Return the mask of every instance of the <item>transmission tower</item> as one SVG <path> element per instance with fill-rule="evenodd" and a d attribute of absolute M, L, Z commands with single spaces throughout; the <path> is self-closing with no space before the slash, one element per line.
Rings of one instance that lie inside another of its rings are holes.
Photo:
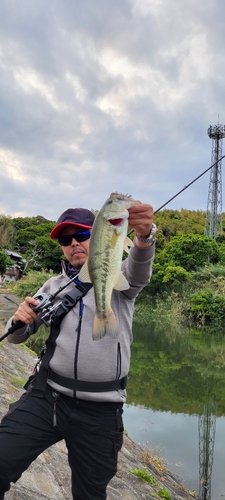
<path fill-rule="evenodd" d="M 199 500 L 211 500 L 211 483 L 213 460 L 214 446 L 216 426 L 216 405 L 210 402 L 199 408 L 199 417 L 198 421 L 199 439 Z"/>
<path fill-rule="evenodd" d="M 218 161 L 222 156 L 222 143 L 225 136 L 225 126 L 218 124 L 214 126 L 210 125 L 207 132 L 209 137 L 212 139 L 212 143 L 211 164 L 216 163 L 210 172 L 210 178 L 208 196 L 207 206 L 207 210 L 204 234 L 215 239 L 217 236 L 222 234 L 222 176 L 221 172 L 222 160 Z"/>

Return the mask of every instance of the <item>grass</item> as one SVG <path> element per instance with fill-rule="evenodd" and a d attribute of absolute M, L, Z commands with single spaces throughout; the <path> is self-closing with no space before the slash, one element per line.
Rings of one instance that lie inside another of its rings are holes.
<path fill-rule="evenodd" d="M 23 373 L 27 372 L 26 371 L 24 367 L 20 365 L 15 365 L 15 369 L 20 372 Z"/>
<path fill-rule="evenodd" d="M 20 345 L 24 350 L 33 355 L 36 357 L 37 357 L 37 353 L 29 348 L 25 343 L 21 343 Z"/>
<path fill-rule="evenodd" d="M 162 487 L 158 490 L 158 494 L 160 498 L 167 500 L 171 500 L 172 498 L 171 494 L 165 489 L 167 488 Z"/>
<path fill-rule="evenodd" d="M 164 472 L 166 468 L 165 465 L 165 459 L 159 456 L 160 448 L 158 447 L 157 446 L 155 450 L 150 450 L 148 442 L 147 442 L 143 445 L 142 452 L 142 461 L 148 465 L 154 465 L 160 472 Z"/>
<path fill-rule="evenodd" d="M 130 473 L 140 478 L 143 482 L 147 482 L 153 486 L 157 486 L 157 482 L 153 475 L 150 473 L 147 467 L 142 467 L 144 468 L 137 469 L 133 469 L 129 470 Z"/>
<path fill-rule="evenodd" d="M 10 376 L 10 379 L 11 383 L 16 385 L 20 387 L 24 387 L 25 382 L 26 384 L 26 379 L 22 379 L 22 378 L 14 376 Z"/>
<path fill-rule="evenodd" d="M 158 486 L 158 482 L 157 481 L 154 477 L 149 471 L 147 467 L 142 467 L 144 468 L 128 470 L 130 473 L 136 476 L 142 480 L 144 482 L 145 482 L 149 483 L 152 487 L 156 487 Z M 171 495 L 166 488 L 162 487 L 160 487 L 157 492 L 157 495 L 161 498 L 167 500 L 172 500 L 172 496 Z"/>

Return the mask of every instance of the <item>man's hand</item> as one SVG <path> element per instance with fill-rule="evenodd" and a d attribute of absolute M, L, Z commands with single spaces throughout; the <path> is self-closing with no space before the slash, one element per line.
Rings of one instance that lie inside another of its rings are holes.
<path fill-rule="evenodd" d="M 30 305 L 34 305 L 34 306 L 38 305 L 38 300 L 37 300 L 29 296 L 25 298 L 24 302 L 21 303 L 18 308 L 14 315 L 13 319 L 13 323 L 15 323 L 20 320 L 21 321 L 26 324 L 28 324 L 34 321 L 37 317 L 37 315 L 30 306 Z"/>
<path fill-rule="evenodd" d="M 153 219 L 153 208 L 151 205 L 147 204 L 143 204 L 139 201 L 129 209 L 129 220 L 128 222 L 130 227 L 131 227 L 138 233 L 143 237 L 147 237 L 149 234 L 151 230 Z"/>

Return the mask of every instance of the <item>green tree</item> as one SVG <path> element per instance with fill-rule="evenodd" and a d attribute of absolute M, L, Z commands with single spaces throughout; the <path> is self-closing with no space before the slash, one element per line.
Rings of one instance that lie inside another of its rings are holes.
<path fill-rule="evenodd" d="M 219 260 L 219 247 L 216 241 L 209 237 L 203 235 L 191 234 L 184 234 L 186 235 L 176 236 L 168 243 L 163 251 L 162 260 L 175 263 L 174 265 L 182 267 L 188 271 L 193 271 L 203 266 L 209 262 L 213 263 L 217 263 Z"/>
<path fill-rule="evenodd" d="M 4 252 L 0 251 L 0 273 L 1 277 L 3 276 L 6 270 L 7 260 L 7 256 Z"/>
<path fill-rule="evenodd" d="M 61 261 L 64 257 L 61 248 L 56 240 L 52 240 L 49 236 L 38 236 L 35 241 L 38 253 L 39 251 L 40 257 L 41 267 L 47 270 L 52 270 L 57 273 L 61 271 Z"/>
<path fill-rule="evenodd" d="M 5 272 L 7 267 L 11 267 L 15 265 L 15 263 L 4 251 L 0 251 L 0 274 L 2 278 Z"/>
<path fill-rule="evenodd" d="M 60 246 L 57 241 L 49 239 L 49 236 L 39 236 L 34 240 L 29 242 L 29 247 L 25 255 L 27 263 L 24 271 L 30 270 L 32 269 L 39 270 L 43 269 L 47 270 L 51 270 L 57 273 L 61 271 L 61 261 L 64 257 Z"/>
<path fill-rule="evenodd" d="M 159 263 L 155 263 L 153 266 L 153 272 L 151 280 L 149 284 L 144 289 L 140 295 L 137 299 L 137 303 L 149 300 L 150 295 L 153 302 L 158 294 L 161 295 L 168 294 L 168 292 L 173 290 L 176 291 L 182 288 L 182 286 L 186 281 L 192 278 L 192 274 L 180 266 L 176 266 L 172 264 L 167 265 L 167 264 L 162 265 Z"/>
<path fill-rule="evenodd" d="M 13 224 L 12 220 L 10 216 L 6 216 L 2 214 L 0 214 L 0 249 L 10 248 L 14 248 L 13 247 L 15 240 L 16 231 L 13 225 Z"/>
<path fill-rule="evenodd" d="M 206 212 L 202 211 L 192 211 L 184 209 L 179 210 L 171 210 L 165 209 L 158 212 L 155 216 L 155 222 L 160 230 L 161 230 L 167 242 L 173 237 L 182 234 L 198 234 L 203 235 L 206 215 Z"/>
<path fill-rule="evenodd" d="M 190 301 L 190 317 L 193 322 L 197 325 L 208 325 L 212 324 L 220 330 L 224 331 L 225 311 L 225 297 L 206 289 L 206 290 L 196 292 L 192 297 Z"/>
<path fill-rule="evenodd" d="M 165 271 L 162 282 L 166 284 L 168 286 L 174 289 L 185 281 L 189 280 L 192 276 L 191 273 L 190 273 L 180 266 L 174 266 L 170 265 L 165 268 Z"/>
<path fill-rule="evenodd" d="M 223 243 L 219 245 L 219 262 L 222 262 L 220 263 L 225 264 L 225 243 Z M 218 238 L 216 241 L 218 242 Z"/>
<path fill-rule="evenodd" d="M 24 229 L 30 226 L 38 225 L 42 223 L 46 223 L 50 222 L 42 216 L 39 215 L 35 217 L 21 217 L 13 218 L 12 221 L 14 227 L 18 232 L 20 229 Z"/>
<path fill-rule="evenodd" d="M 38 236 L 42 236 L 45 235 L 49 237 L 49 235 L 55 224 L 54 222 L 49 222 L 49 221 L 45 223 L 40 223 L 37 225 L 31 225 L 29 226 L 19 230 L 17 234 L 16 241 L 20 248 L 22 248 L 26 251 L 29 247 L 30 242 L 31 242 L 35 241 Z"/>

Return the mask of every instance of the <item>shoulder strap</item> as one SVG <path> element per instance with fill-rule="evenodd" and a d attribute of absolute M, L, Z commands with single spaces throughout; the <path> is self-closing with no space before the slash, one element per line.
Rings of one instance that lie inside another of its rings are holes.
<path fill-rule="evenodd" d="M 45 345 L 44 354 L 41 362 L 39 371 L 36 373 L 32 382 L 32 392 L 39 397 L 43 397 L 45 391 L 48 374 L 49 361 L 50 361 L 54 353 L 56 340 L 60 332 L 60 324 L 62 320 L 69 311 L 76 305 L 78 301 L 82 299 L 85 294 L 91 289 L 93 283 L 77 283 L 71 292 L 67 294 L 63 297 L 62 302 L 57 309 L 53 317 L 51 328 L 51 332 L 47 340 Z M 28 382 L 25 386 L 26 389 L 29 382 L 29 379 Z"/>
<path fill-rule="evenodd" d="M 76 283 L 75 286 L 72 291 L 64 296 L 61 303 L 57 309 L 53 317 L 53 321 L 61 322 L 64 316 L 75 306 L 78 301 L 82 299 L 82 297 L 93 287 L 92 283 Z"/>

